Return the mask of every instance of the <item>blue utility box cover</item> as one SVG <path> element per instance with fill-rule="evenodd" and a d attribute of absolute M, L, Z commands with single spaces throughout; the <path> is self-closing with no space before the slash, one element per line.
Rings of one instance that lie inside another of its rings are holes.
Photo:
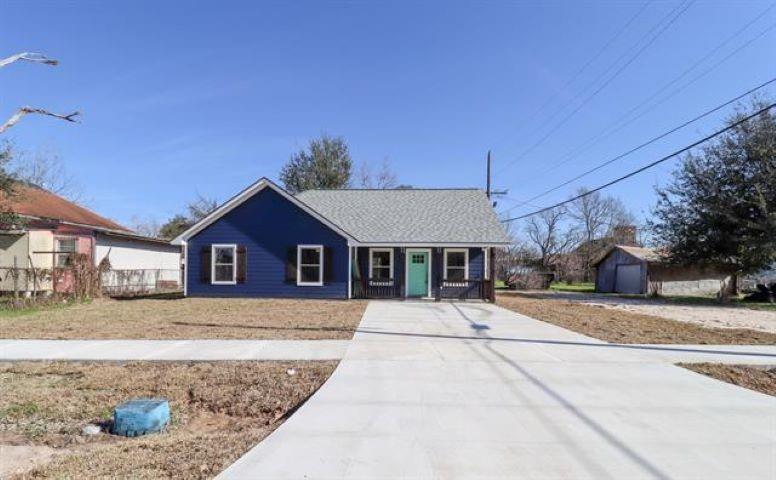
<path fill-rule="evenodd" d="M 168 401 L 164 399 L 132 399 L 117 406 L 114 411 L 114 421 L 112 433 L 119 435 L 132 437 L 162 431 L 170 422 L 170 413 Z"/>

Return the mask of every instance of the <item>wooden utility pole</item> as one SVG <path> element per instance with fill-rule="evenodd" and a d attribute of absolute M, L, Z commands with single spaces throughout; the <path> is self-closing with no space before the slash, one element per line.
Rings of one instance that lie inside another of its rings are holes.
<path fill-rule="evenodd" d="M 489 199 L 491 196 L 491 152 L 492 151 L 488 150 L 487 155 L 487 171 L 486 190 L 486 194 Z"/>

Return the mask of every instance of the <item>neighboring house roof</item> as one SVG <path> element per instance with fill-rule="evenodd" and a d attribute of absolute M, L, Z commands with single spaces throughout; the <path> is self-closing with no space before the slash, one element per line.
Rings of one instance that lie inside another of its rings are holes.
<path fill-rule="evenodd" d="M 74 225 L 93 229 L 107 235 L 121 237 L 130 240 L 169 245 L 166 240 L 140 235 L 115 222 L 46 190 L 17 182 L 14 187 L 16 194 L 7 199 L 0 196 L 0 207 L 2 211 L 14 213 L 19 216 Z M 23 229 L 4 230 L 4 233 L 24 233 Z"/>
<path fill-rule="evenodd" d="M 309 190 L 296 195 L 299 199 L 351 234 L 361 243 L 383 244 L 509 244 L 509 239 L 500 224 L 485 192 L 478 189 L 344 189 L 340 190 Z"/>
<path fill-rule="evenodd" d="M 509 243 L 509 239 L 501 226 L 485 193 L 477 189 L 347 190 L 309 190 L 293 196 L 267 178 L 262 178 L 220 206 L 216 210 L 173 240 L 172 244 L 181 244 L 265 188 L 272 189 L 347 239 L 353 244 L 414 244 L 421 245 L 446 244 L 504 245 Z"/>
<path fill-rule="evenodd" d="M 609 248 L 601 255 L 598 258 L 592 265 L 596 266 L 601 263 L 614 249 L 619 249 L 640 260 L 651 263 L 658 263 L 663 261 L 663 258 L 657 250 L 648 248 L 623 245 L 614 245 Z"/>
<path fill-rule="evenodd" d="M 88 226 L 111 231 L 132 233 L 129 229 L 113 221 L 103 217 L 89 210 L 44 189 L 17 183 L 14 187 L 16 194 L 7 198 L 3 198 L 0 205 L 4 211 L 14 213 L 18 215 L 43 219 L 50 219 L 79 225 Z"/>

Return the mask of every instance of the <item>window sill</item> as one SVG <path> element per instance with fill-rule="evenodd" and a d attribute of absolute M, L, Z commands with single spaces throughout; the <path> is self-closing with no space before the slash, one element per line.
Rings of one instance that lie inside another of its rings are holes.
<path fill-rule="evenodd" d="M 238 283 L 235 281 L 211 281 L 211 285 L 235 285 Z"/>
<path fill-rule="evenodd" d="M 296 286 L 304 286 L 302 287 L 309 286 L 323 286 L 323 283 L 321 282 L 297 282 Z"/>

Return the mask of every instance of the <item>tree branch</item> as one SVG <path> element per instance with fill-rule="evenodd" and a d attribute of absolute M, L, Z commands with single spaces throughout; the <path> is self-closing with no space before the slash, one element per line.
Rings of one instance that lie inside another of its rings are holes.
<path fill-rule="evenodd" d="M 57 60 L 47 58 L 47 57 L 42 54 L 29 52 L 23 52 L 18 54 L 8 57 L 4 59 L 0 59 L 0 68 L 4 67 L 13 63 L 20 60 L 43 64 L 50 65 L 54 66 L 58 64 Z"/>
<path fill-rule="evenodd" d="M 56 114 L 40 108 L 22 107 L 11 117 L 6 122 L 0 126 L 0 135 L 17 123 L 27 114 L 37 114 L 49 116 L 70 122 L 76 123 L 75 117 L 81 114 L 77 111 L 69 114 Z"/>

